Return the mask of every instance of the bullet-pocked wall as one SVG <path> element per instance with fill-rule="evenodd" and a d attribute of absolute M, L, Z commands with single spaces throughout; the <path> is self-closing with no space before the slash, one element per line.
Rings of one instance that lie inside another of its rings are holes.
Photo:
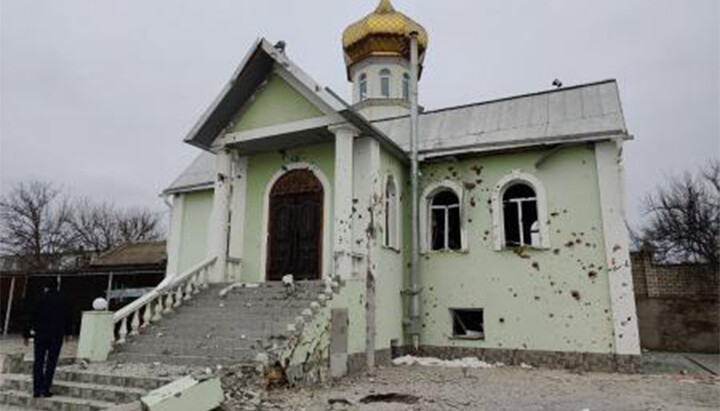
<path fill-rule="evenodd" d="M 334 179 L 334 143 L 330 142 L 252 155 L 247 158 L 247 186 L 244 239 L 243 243 L 242 282 L 264 282 L 266 277 L 265 261 L 267 257 L 268 213 L 268 197 L 270 186 L 274 180 L 293 168 L 309 168 L 324 185 L 324 193 L 322 226 L 322 256 L 321 275 L 325 276 L 332 272 L 331 261 L 332 239 L 332 186 Z"/>
<path fill-rule="evenodd" d="M 466 238 L 466 249 L 459 251 L 424 251 L 420 260 L 420 274 L 422 289 L 422 345 L 608 353 L 614 350 L 613 324 L 603 237 L 597 174 L 593 146 L 583 145 L 564 148 L 549 155 L 547 150 L 541 150 L 485 156 L 422 164 L 421 192 L 430 185 L 449 180 L 462 189 L 461 222 Z M 492 198 L 499 182 L 515 170 L 533 176 L 543 185 L 546 196 L 547 220 L 545 224 L 548 243 L 542 250 L 529 247 L 507 247 L 497 250 L 494 238 L 493 213 L 503 212 L 502 207 L 493 208 Z M 454 336 L 452 309 L 482 309 L 483 337 L 474 334 L 474 339 Z M 421 198 L 420 207 L 428 207 L 427 199 Z M 429 217 L 420 224 L 430 223 Z"/>

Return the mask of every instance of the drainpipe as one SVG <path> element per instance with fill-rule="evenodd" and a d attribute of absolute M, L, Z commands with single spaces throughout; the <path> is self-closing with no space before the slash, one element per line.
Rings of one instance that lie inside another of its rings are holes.
<path fill-rule="evenodd" d="M 419 206 L 418 180 L 419 176 L 418 144 L 418 78 L 419 72 L 417 32 L 410 32 L 410 48 L 411 52 L 410 67 L 410 123 L 411 175 L 411 248 L 409 285 L 410 303 L 410 332 L 413 346 L 417 351 L 420 340 L 420 297 L 419 274 Z"/>

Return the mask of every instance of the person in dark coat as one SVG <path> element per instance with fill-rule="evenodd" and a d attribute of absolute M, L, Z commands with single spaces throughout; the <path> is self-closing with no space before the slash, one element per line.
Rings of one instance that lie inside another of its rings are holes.
<path fill-rule="evenodd" d="M 27 346 L 31 334 L 34 335 L 33 393 L 35 397 L 50 397 L 54 394 L 50 391 L 64 337 L 68 334 L 71 323 L 69 306 L 58 291 L 57 282 L 54 277 L 44 279 L 41 293 L 32 306 L 27 329 L 25 335 L 25 342 Z"/>

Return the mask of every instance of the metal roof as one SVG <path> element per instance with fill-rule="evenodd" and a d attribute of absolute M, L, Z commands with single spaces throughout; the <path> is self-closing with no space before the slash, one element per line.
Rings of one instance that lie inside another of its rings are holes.
<path fill-rule="evenodd" d="M 515 149 L 537 146 L 605 140 L 611 138 L 630 138 L 627 131 L 621 105 L 616 80 L 606 80 L 598 82 L 559 89 L 425 112 L 420 115 L 419 137 L 421 158 L 428 158 Z M 409 152 L 409 116 L 378 120 L 371 123 L 362 120 L 361 116 L 349 110 L 345 110 L 345 118 L 355 125 L 360 127 L 364 133 L 376 133 L 383 138 L 389 138 L 404 151 Z M 214 172 L 214 154 L 202 153 L 165 192 L 166 194 L 212 187 Z M 344 104 L 331 90 L 325 90 L 340 103 Z"/>
<path fill-rule="evenodd" d="M 419 152 L 424 158 L 450 155 L 465 152 L 493 151 L 501 149 L 567 142 L 606 139 L 612 136 L 627 137 L 627 132 L 615 79 L 600 82 L 456 107 L 422 113 L 420 117 L 419 134 Z M 388 135 L 405 150 L 409 150 L 409 116 L 376 121 L 374 125 Z"/>
<path fill-rule="evenodd" d="M 184 171 L 173 181 L 169 187 L 164 190 L 163 194 L 167 195 L 179 192 L 186 192 L 207 189 L 212 187 L 214 183 L 215 163 L 215 155 L 209 152 L 202 151 Z"/>

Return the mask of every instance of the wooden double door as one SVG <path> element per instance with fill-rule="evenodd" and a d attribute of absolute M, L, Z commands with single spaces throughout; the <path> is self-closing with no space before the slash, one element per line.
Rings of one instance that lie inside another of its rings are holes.
<path fill-rule="evenodd" d="M 310 170 L 299 169 L 287 172 L 274 184 L 270 195 L 268 231 L 267 280 L 272 281 L 281 280 L 284 275 L 292 274 L 295 280 L 316 280 L 321 278 L 323 214 L 323 186 Z"/>

